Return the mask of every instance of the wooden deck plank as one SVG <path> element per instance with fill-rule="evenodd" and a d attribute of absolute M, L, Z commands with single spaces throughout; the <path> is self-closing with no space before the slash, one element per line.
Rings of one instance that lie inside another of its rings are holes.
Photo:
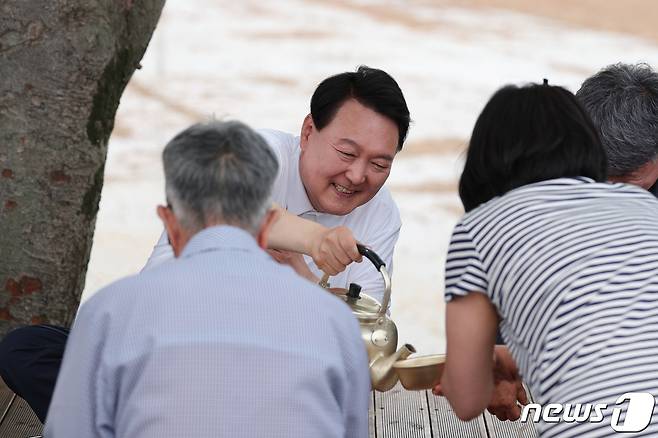
<path fill-rule="evenodd" d="M 369 438 L 377 438 L 376 432 L 375 413 L 376 412 L 375 407 L 375 392 L 371 393 L 369 409 L 369 423 L 368 427 L 369 431 Z"/>
<path fill-rule="evenodd" d="M 4 381 L 0 377 L 0 425 L 5 417 L 14 398 L 14 393 L 5 385 Z"/>
<path fill-rule="evenodd" d="M 457 418 L 445 397 L 432 395 L 431 391 L 426 391 L 426 395 L 430 409 L 430 415 L 433 434 L 433 438 L 488 438 L 487 431 L 482 415 L 472 420 L 465 422 Z"/>
<path fill-rule="evenodd" d="M 25 438 L 40 435 L 43 429 L 43 426 L 34 413 L 24 400 L 14 395 L 12 391 L 7 388 L 4 382 L 0 378 L 0 437 L 5 438 Z"/>
<path fill-rule="evenodd" d="M 424 391 L 406 391 L 399 383 L 393 389 L 384 393 L 375 392 L 375 425 L 377 438 L 432 438 L 429 411 L 427 403 L 427 398 Z"/>
<path fill-rule="evenodd" d="M 484 419 L 491 437 L 500 438 L 537 438 L 538 436 L 534 424 L 531 422 L 527 422 L 523 423 L 519 421 L 500 421 L 494 416 L 485 411 L 484 415 Z"/>
<path fill-rule="evenodd" d="M 5 438 L 23 438 L 36 436 L 42 434 L 43 426 L 27 403 L 18 396 L 11 405 L 7 414 L 0 425 L 0 437 Z"/>

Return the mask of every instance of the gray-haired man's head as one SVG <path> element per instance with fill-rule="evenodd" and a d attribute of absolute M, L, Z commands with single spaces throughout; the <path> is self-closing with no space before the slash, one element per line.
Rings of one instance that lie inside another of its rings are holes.
<path fill-rule="evenodd" d="M 176 136 L 164 147 L 163 158 L 167 199 L 175 217 L 186 231 L 192 234 L 211 225 L 226 224 L 240 227 L 255 235 L 269 207 L 272 185 L 278 170 L 278 163 L 272 151 L 261 136 L 244 124 L 236 121 L 214 122 L 193 125 Z"/>
<path fill-rule="evenodd" d="M 648 189 L 658 177 L 658 75 L 648 64 L 636 64 L 632 65 L 619 63 L 606 67 L 585 81 L 576 96 L 586 109 L 599 129 L 600 136 L 608 157 L 608 172 L 611 179 L 635 183 Z"/>

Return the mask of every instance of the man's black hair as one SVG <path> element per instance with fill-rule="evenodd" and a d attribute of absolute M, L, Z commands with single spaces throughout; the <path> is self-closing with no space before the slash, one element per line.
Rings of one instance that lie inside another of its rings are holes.
<path fill-rule="evenodd" d="M 338 110 L 346 100 L 353 98 L 366 107 L 392 120 L 398 128 L 398 142 L 397 151 L 401 150 L 409 128 L 410 116 L 407 105 L 401 90 L 396 81 L 388 74 L 382 70 L 360 65 L 356 72 L 346 72 L 332 76 L 322 81 L 315 90 L 311 99 L 311 115 L 316 128 L 320 130 L 331 123 Z"/>

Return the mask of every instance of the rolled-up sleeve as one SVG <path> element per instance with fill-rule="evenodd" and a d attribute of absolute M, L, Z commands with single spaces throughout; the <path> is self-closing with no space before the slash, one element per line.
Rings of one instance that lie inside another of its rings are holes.
<path fill-rule="evenodd" d="M 449 246 L 446 264 L 445 281 L 445 300 L 450 301 L 456 296 L 464 296 L 472 292 L 477 292 L 486 293 L 489 281 L 479 253 L 468 230 L 467 230 L 460 221 L 454 228 Z"/>

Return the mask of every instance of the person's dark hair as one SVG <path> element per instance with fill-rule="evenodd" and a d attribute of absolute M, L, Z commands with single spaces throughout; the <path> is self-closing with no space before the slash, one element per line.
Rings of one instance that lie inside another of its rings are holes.
<path fill-rule="evenodd" d="M 658 154 L 658 75 L 648 64 L 638 64 L 632 65 L 619 63 L 606 67 L 585 81 L 576 95 L 596 125 L 608 157 L 608 171 L 611 176 L 623 176 L 631 174 L 643 165 L 656 158 Z"/>
<path fill-rule="evenodd" d="M 497 91 L 486 105 L 476 122 L 468 148 L 465 165 L 459 184 L 459 193 L 464 207 L 467 212 L 486 202 L 515 188 L 528 184 L 556 178 L 583 176 L 599 181 L 606 181 L 606 156 L 593 123 L 573 94 L 562 87 L 532 84 L 524 87 L 507 86 Z"/>
<path fill-rule="evenodd" d="M 356 72 L 346 72 L 332 76 L 322 81 L 318 86 L 312 96 L 310 105 L 311 115 L 316 128 L 320 130 L 331 123 L 338 110 L 346 100 L 353 98 L 363 105 L 388 118 L 394 122 L 398 128 L 398 151 L 402 149 L 408 130 L 410 122 L 410 114 L 402 92 L 396 81 L 388 74 L 382 70 L 372 68 L 365 66 L 360 66 Z"/>

